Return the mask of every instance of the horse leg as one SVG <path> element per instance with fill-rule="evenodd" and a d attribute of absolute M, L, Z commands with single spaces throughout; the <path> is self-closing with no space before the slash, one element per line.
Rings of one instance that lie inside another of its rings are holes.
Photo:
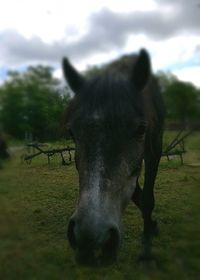
<path fill-rule="evenodd" d="M 144 187 L 142 190 L 137 179 L 136 184 L 136 188 L 132 197 L 132 200 L 141 211 L 143 216 L 144 222 L 144 229 L 143 242 L 144 250 L 142 256 L 138 259 L 143 260 L 152 260 L 152 251 L 151 253 L 152 245 L 152 236 L 157 234 L 158 233 L 157 222 L 153 220 L 152 219 L 152 210 L 153 212 L 155 202 L 153 190 L 155 181 L 160 158 L 158 157 L 155 161 L 155 157 L 152 165 L 151 162 L 146 161 L 145 166 L 145 182 Z"/>
<path fill-rule="evenodd" d="M 152 245 L 152 237 L 158 233 L 157 222 L 152 219 L 152 212 L 154 208 L 155 203 L 154 194 L 154 185 L 156 177 L 161 156 L 162 152 L 162 138 L 158 138 L 150 143 L 152 144 L 146 143 L 145 152 L 145 156 L 144 160 L 145 162 L 145 170 L 144 187 L 142 191 L 142 197 L 141 201 L 142 211 L 144 223 L 144 233 L 143 237 L 144 251 L 143 255 L 145 259 L 152 259 L 152 255 L 151 251 Z"/>
<path fill-rule="evenodd" d="M 152 210 L 153 212 L 155 202 L 154 198 L 154 194 L 153 190 L 157 172 L 159 162 L 159 158 L 158 157 L 156 161 L 154 157 L 154 162 L 149 161 L 149 160 L 145 162 L 145 178 L 143 191 L 139 186 L 139 183 L 137 186 L 139 187 L 136 187 L 136 191 L 133 196 L 132 199 L 141 210 L 142 212 L 144 222 L 143 243 L 143 252 L 141 256 L 139 257 L 139 261 L 152 261 L 154 258 L 152 254 L 152 237 L 158 233 L 157 222 L 152 219 Z"/>
<path fill-rule="evenodd" d="M 150 235 L 156 233 L 156 229 L 157 225 L 156 221 L 153 221 L 151 215 L 152 217 L 152 212 L 154 208 L 155 203 L 154 194 L 154 185 L 157 173 L 159 163 L 161 155 L 156 156 L 148 158 L 148 160 L 145 160 L 145 178 L 144 187 L 142 190 L 141 188 L 138 181 L 138 177 L 136 183 L 136 187 L 131 199 L 141 211 L 143 215 L 144 223 L 144 234 L 145 236 Z"/>
<path fill-rule="evenodd" d="M 149 160 L 146 160 L 145 165 L 145 177 L 144 186 L 142 194 L 142 211 L 144 222 L 144 236 L 148 237 L 149 236 L 153 234 L 154 234 L 157 229 L 157 222 L 152 220 L 152 212 L 154 208 L 155 204 L 154 191 L 154 185 L 157 173 L 160 157 L 158 158 L 154 158 L 153 161 Z"/>

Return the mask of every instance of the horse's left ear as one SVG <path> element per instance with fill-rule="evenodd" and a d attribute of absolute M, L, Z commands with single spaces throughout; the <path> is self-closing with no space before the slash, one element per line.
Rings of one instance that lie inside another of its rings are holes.
<path fill-rule="evenodd" d="M 62 65 L 64 75 L 66 79 L 69 84 L 70 88 L 75 92 L 73 93 L 78 93 L 81 87 L 83 86 L 84 82 L 84 78 L 71 64 L 67 58 L 63 58 Z"/>
<path fill-rule="evenodd" d="M 149 55 L 146 50 L 142 49 L 140 52 L 136 62 L 133 69 L 132 76 L 132 81 L 134 85 L 138 90 L 142 90 L 146 85 L 149 79 L 151 71 L 151 66 L 150 59 Z"/>

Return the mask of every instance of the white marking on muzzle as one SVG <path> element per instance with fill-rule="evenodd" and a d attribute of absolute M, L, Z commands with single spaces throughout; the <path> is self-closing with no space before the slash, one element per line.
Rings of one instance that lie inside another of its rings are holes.
<path fill-rule="evenodd" d="M 81 199 L 83 203 L 89 203 L 93 210 L 98 209 L 101 207 L 101 185 L 103 181 L 102 174 L 102 173 L 104 170 L 104 166 L 102 157 L 101 157 L 99 153 L 90 169 L 89 174 L 87 174 L 88 178 L 88 185 L 86 189 L 85 188 L 82 194 L 82 199 Z"/>

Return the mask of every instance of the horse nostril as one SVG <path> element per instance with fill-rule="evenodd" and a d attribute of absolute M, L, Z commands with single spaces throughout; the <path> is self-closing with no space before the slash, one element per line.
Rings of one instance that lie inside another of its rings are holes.
<path fill-rule="evenodd" d="M 107 231 L 107 232 L 105 240 L 103 246 L 103 250 L 110 254 L 114 254 L 116 253 L 118 248 L 119 248 L 120 242 L 120 235 L 118 229 L 114 227 L 113 227 L 111 228 Z"/>
<path fill-rule="evenodd" d="M 96 227 L 90 223 L 89 225 L 84 223 L 76 218 L 72 217 L 69 222 L 67 236 L 68 234 L 68 239 L 71 246 L 76 252 L 77 258 L 80 262 L 88 261 L 88 259 L 96 258 L 98 259 L 104 256 L 107 258 L 112 259 L 116 257 L 120 242 L 120 236 L 119 229 L 115 226 L 109 226 L 101 224 L 100 230 Z"/>
<path fill-rule="evenodd" d="M 68 227 L 68 230 L 67 234 L 69 242 L 73 249 L 77 248 L 76 247 L 76 243 L 75 230 L 74 232 L 75 228 L 75 220 L 71 219 L 70 219 Z"/>

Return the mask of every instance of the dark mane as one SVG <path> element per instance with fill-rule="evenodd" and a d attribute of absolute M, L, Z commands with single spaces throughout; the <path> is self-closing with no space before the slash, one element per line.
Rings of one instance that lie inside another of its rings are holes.
<path fill-rule="evenodd" d="M 124 133 L 132 128 L 132 130 L 136 128 L 138 120 L 144 119 L 143 110 L 142 111 L 143 106 L 141 106 L 142 99 L 137 95 L 137 91 L 133 95 L 133 86 L 129 80 L 129 79 L 125 77 L 119 73 L 107 72 L 107 71 L 102 74 L 95 77 L 86 82 L 80 94 L 77 94 L 74 98 L 68 110 L 68 119 L 69 123 L 78 121 L 84 125 L 90 123 L 94 121 L 95 115 L 99 117 L 101 122 L 112 132 L 121 131 L 120 133 Z M 99 122 L 96 119 L 95 122 Z M 128 123 L 131 126 L 127 126 Z"/>

